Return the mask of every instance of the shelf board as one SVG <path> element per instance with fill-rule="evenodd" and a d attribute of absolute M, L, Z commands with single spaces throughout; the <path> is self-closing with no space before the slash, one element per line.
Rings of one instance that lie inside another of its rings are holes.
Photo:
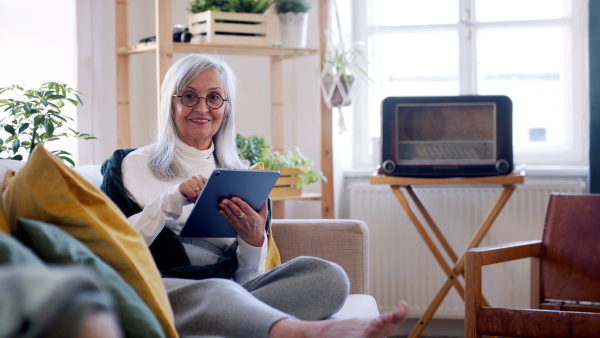
<path fill-rule="evenodd" d="M 276 197 L 270 199 L 273 201 L 296 200 L 321 200 L 321 194 L 317 193 L 302 193 L 302 194 L 298 196 L 280 197 Z"/>
<path fill-rule="evenodd" d="M 208 44 L 174 43 L 174 53 L 215 53 L 226 55 L 244 55 L 267 56 L 292 57 L 318 54 L 318 49 L 300 49 L 279 47 L 259 46 L 226 45 Z M 129 55 L 134 54 L 156 52 L 156 42 L 149 42 L 118 49 L 117 52 L 120 55 Z"/>

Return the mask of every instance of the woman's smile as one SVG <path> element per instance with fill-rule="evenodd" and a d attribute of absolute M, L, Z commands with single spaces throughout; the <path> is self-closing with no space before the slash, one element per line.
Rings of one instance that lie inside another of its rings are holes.
<path fill-rule="evenodd" d="M 189 120 L 194 123 L 203 125 L 209 122 L 210 122 L 210 120 L 205 118 L 190 118 Z"/>

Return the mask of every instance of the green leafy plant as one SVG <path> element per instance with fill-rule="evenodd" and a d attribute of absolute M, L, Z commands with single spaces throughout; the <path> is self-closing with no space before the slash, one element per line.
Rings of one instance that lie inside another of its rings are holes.
<path fill-rule="evenodd" d="M 285 168 L 297 168 L 302 171 L 300 178 L 297 184 L 297 188 L 322 180 L 328 181 L 321 171 L 313 170 L 309 168 L 315 163 L 304 156 L 297 146 L 294 152 L 288 151 L 282 152 L 276 151 L 272 151 L 269 146 L 265 144 L 263 137 L 255 136 L 245 137 L 240 134 L 236 134 L 236 141 L 240 158 L 247 160 L 252 164 L 263 162 L 265 169 L 279 170 Z"/>
<path fill-rule="evenodd" d="M 264 155 L 269 148 L 266 144 L 263 137 L 255 136 L 250 136 L 246 138 L 240 134 L 236 134 L 236 142 L 240 158 L 244 159 L 250 162 L 251 165 L 261 162 Z"/>
<path fill-rule="evenodd" d="M 250 13 L 264 13 L 272 3 L 273 0 L 190 0 L 188 11 L 193 14 L 208 11 L 227 12 Z"/>
<path fill-rule="evenodd" d="M 63 84 L 55 82 L 47 82 L 34 89 L 27 89 L 20 85 L 13 85 L 9 87 L 0 88 L 0 108 L 4 108 L 4 112 L 0 120 L 0 156 L 7 154 L 10 159 L 22 160 L 28 157 L 39 143 L 46 143 L 69 137 L 85 139 L 95 139 L 93 135 L 80 133 L 64 124 L 74 119 L 64 114 L 61 110 L 68 103 L 76 106 L 83 104 L 80 97 L 81 93 Z M 74 167 L 75 164 L 70 153 L 63 150 L 55 150 L 51 152 Z"/>
<path fill-rule="evenodd" d="M 349 75 L 358 75 L 370 81 L 371 79 L 365 67 L 368 63 L 367 58 L 362 49 L 364 47 L 364 43 L 360 42 L 356 42 L 348 48 L 345 47 L 341 41 L 337 43 L 332 41 L 331 34 L 327 34 L 329 42 L 323 63 L 323 68 L 326 70 L 327 74 L 342 74 L 346 81 Z"/>
<path fill-rule="evenodd" d="M 311 9 L 311 5 L 308 1 L 304 0 L 275 0 L 275 9 L 278 14 L 291 12 L 294 13 L 307 13 Z"/>

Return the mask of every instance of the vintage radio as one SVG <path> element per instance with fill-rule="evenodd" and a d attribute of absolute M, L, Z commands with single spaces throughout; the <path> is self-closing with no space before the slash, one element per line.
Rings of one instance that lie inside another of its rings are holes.
<path fill-rule="evenodd" d="M 506 175 L 513 171 L 512 126 L 512 101 L 507 96 L 440 96 L 438 97 L 388 97 L 382 101 L 382 134 L 381 138 L 382 154 L 381 170 L 385 175 L 415 177 L 466 177 Z"/>

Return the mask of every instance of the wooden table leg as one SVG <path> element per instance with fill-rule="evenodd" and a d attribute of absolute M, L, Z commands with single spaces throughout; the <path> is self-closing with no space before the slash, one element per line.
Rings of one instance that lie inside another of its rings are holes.
<path fill-rule="evenodd" d="M 448 277 L 446 284 L 438 293 L 435 300 L 429 305 L 427 312 L 423 315 L 419 321 L 420 325 L 423 329 L 427 324 L 439 306 L 439 305 L 449 290 L 451 286 L 455 287 L 464 300 L 464 289 L 460 282 L 439 250 L 427 232 L 410 206 L 407 200 L 401 190 L 400 186 L 392 186 L 392 190 L 401 205 L 426 244 Z M 430 219 L 431 223 L 435 224 L 431 218 Z M 440 235 L 443 239 L 443 236 L 440 231 Z"/>
<path fill-rule="evenodd" d="M 408 201 L 403 194 L 399 186 L 395 186 L 391 188 L 393 192 L 409 218 L 436 259 L 446 274 L 448 276 L 452 276 L 454 273 L 445 259 L 427 232 L 410 206 Z"/>
<path fill-rule="evenodd" d="M 442 246 L 446 251 L 452 262 L 457 262 L 458 258 L 454 251 L 437 226 L 433 220 L 420 200 L 416 192 L 410 185 L 405 187 L 411 197 L 417 207 L 429 225 L 431 229 L 438 239 Z"/>
<path fill-rule="evenodd" d="M 452 283 L 451 279 L 447 279 L 447 280 L 439 291 L 436 295 L 434 299 L 430 304 L 426 311 L 420 318 L 415 325 L 408 336 L 409 338 L 414 337 L 419 337 L 422 333 L 429 322 L 432 318 L 435 312 L 443 300 L 446 296 L 453 284 Z"/>
<path fill-rule="evenodd" d="M 460 258 L 457 262 L 453 270 L 460 274 L 464 274 L 464 267 L 465 257 L 466 251 L 478 246 L 503 208 L 512 194 L 517 187 L 513 185 L 504 185 L 503 190 L 497 201 L 488 215 L 478 229 L 465 250 L 462 254 Z"/>
<path fill-rule="evenodd" d="M 516 187 L 513 185 L 503 185 L 504 189 L 497 201 L 488 215 L 479 227 L 467 247 L 459 259 L 429 214 L 416 193 L 411 186 L 404 186 L 442 246 L 455 264 L 451 269 L 450 267 L 416 215 L 401 190 L 401 186 L 392 186 L 392 191 L 428 247 L 448 277 L 448 278 L 436 295 L 436 296 L 414 327 L 408 337 L 419 337 L 433 316 L 451 288 L 454 287 L 463 300 L 465 299 L 465 292 L 464 288 L 458 279 L 459 275 L 464 274 L 464 259 L 466 251 L 474 247 L 478 246 L 485 235 L 488 231 Z M 485 298 L 481 299 L 484 306 L 489 306 Z"/>

